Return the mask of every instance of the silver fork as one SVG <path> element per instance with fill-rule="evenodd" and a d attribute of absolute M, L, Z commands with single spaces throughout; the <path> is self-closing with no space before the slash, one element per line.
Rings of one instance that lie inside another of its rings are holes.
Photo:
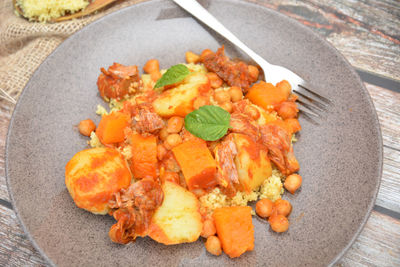
<path fill-rule="evenodd" d="M 291 84 L 293 92 L 298 95 L 299 110 L 308 118 L 315 122 L 317 122 L 312 118 L 320 118 L 323 111 L 327 109 L 331 101 L 323 96 L 310 89 L 311 85 L 299 76 L 288 69 L 281 66 L 270 64 L 264 59 L 252 50 L 241 41 L 212 15 L 195 0 L 172 0 L 188 12 L 224 37 L 238 47 L 257 63 L 263 70 L 265 77 L 268 77 L 268 82 L 275 84 L 283 80 L 287 80 Z"/>

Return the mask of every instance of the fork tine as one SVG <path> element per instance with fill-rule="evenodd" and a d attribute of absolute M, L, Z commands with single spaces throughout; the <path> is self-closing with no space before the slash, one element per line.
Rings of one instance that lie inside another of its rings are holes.
<path fill-rule="evenodd" d="M 315 117 L 310 116 L 308 112 L 302 111 L 304 110 L 298 109 L 300 110 L 299 112 L 303 115 L 301 116 L 305 118 L 314 124 L 319 125 L 321 124 L 315 119 L 314 119 Z"/>
<path fill-rule="evenodd" d="M 317 109 L 321 111 L 323 111 L 327 109 L 327 105 L 321 102 L 316 99 L 306 95 L 297 90 L 293 90 L 294 94 L 295 93 L 306 100 L 308 101 L 304 102 L 306 101 L 302 101 L 310 106 L 312 106 Z M 301 98 L 300 100 L 302 100 Z"/>
<path fill-rule="evenodd" d="M 323 101 L 329 104 L 332 104 L 332 101 L 325 97 L 311 90 L 303 85 L 299 84 L 297 85 L 301 88 L 302 88 L 311 94 L 319 98 Z"/>
<path fill-rule="evenodd" d="M 309 110 L 317 114 L 318 114 L 324 111 L 325 110 L 318 107 L 301 100 L 302 99 L 298 99 L 296 102 L 301 105 L 308 109 Z"/>
<path fill-rule="evenodd" d="M 304 114 L 306 114 L 311 117 L 318 118 L 320 118 L 320 115 L 316 112 L 312 110 L 308 107 L 303 105 L 299 105 L 297 106 L 299 110 L 300 111 Z M 298 103 L 301 104 L 303 103 Z"/>

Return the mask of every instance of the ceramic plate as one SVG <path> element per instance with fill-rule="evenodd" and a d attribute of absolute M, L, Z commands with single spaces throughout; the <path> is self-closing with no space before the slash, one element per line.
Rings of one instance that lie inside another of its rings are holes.
<path fill-rule="evenodd" d="M 108 216 L 96 216 L 76 207 L 69 195 L 64 183 L 64 166 L 75 153 L 85 148 L 87 139 L 79 134 L 76 127 L 81 119 L 92 118 L 96 123 L 100 120 L 95 114 L 97 104 L 102 103 L 97 91 L 96 81 L 102 67 L 107 67 L 114 62 L 142 66 L 149 58 L 158 58 L 163 68 L 184 61 L 184 52 L 189 50 L 199 53 L 206 48 L 215 50 L 224 43 L 229 56 L 247 59 L 243 54 L 191 17 L 170 1 L 152 1 L 138 4 L 107 16 L 89 25 L 66 40 L 41 64 L 23 91 L 12 118 L 7 139 L 7 175 L 9 188 L 17 214 L 34 245 L 51 264 L 62 266 L 126 266 L 130 265 L 167 266 L 250 266 L 259 265 L 280 266 L 325 266 L 338 260 L 351 245 L 367 220 L 374 203 L 380 180 L 382 164 L 382 143 L 377 117 L 370 98 L 358 76 L 341 54 L 319 36 L 293 20 L 261 6 L 241 1 L 217 0 L 202 3 L 224 24 L 253 49 L 272 63 L 285 66 L 317 85 L 320 92 L 333 101 L 333 106 L 326 112 L 318 125 L 313 124 L 301 117 L 302 130 L 295 145 L 295 153 L 300 163 L 303 182 L 301 190 L 294 195 L 284 194 L 293 205 L 290 230 L 283 234 L 276 234 L 266 225 L 253 218 L 255 233 L 255 249 L 233 260 L 225 255 L 214 257 L 207 253 L 202 240 L 189 244 L 165 246 L 147 238 L 140 238 L 134 243 L 125 246 L 114 244 L 109 240 L 108 231 L 114 220 Z"/>

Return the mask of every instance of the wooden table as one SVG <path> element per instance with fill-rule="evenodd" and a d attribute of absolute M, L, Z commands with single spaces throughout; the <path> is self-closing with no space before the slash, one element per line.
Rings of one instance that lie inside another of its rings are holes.
<path fill-rule="evenodd" d="M 340 51 L 357 70 L 372 98 L 379 117 L 383 137 L 384 153 L 384 161 L 381 185 L 375 207 L 363 231 L 351 248 L 337 264 L 341 266 L 400 266 L 400 2 L 396 0 L 308 0 L 304 1 L 288 0 L 251 0 L 265 6 L 274 9 L 295 19 L 311 28 L 323 36 Z M 5 160 L 4 156 L 6 135 L 13 108 L 12 104 L 0 100 L 0 266 L 46 265 L 45 261 L 33 246 L 20 226 L 12 207 L 5 179 Z"/>

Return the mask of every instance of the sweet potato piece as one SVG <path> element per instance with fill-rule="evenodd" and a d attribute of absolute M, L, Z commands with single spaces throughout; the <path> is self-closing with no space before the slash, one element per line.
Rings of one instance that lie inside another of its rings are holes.
<path fill-rule="evenodd" d="M 198 239 L 203 228 L 201 215 L 199 211 L 200 205 L 198 200 L 194 194 L 179 185 L 166 180 L 162 187 L 164 194 L 164 199 L 162 205 L 158 208 L 154 214 L 147 234 L 154 240 L 165 245 L 170 245 L 182 243 L 193 242 Z"/>
<path fill-rule="evenodd" d="M 130 126 L 130 117 L 128 114 L 120 112 L 114 112 L 108 115 L 103 115 L 101 120 L 96 130 L 96 134 L 100 140 L 104 144 L 110 144 L 114 143 L 123 142 L 125 137 L 124 133 L 124 129 Z"/>
<path fill-rule="evenodd" d="M 207 146 L 205 141 L 201 140 L 197 140 L 193 139 L 185 142 L 173 148 L 172 150 L 177 161 L 181 168 L 187 184 L 190 190 L 198 188 L 209 188 L 216 185 L 217 181 L 215 176 L 216 172 L 216 163 L 209 150 Z"/>
<path fill-rule="evenodd" d="M 139 134 L 132 134 L 129 138 L 129 142 L 131 145 L 132 158 L 131 159 L 130 168 L 134 177 L 137 179 L 147 178 L 146 177 L 156 178 L 157 160 L 157 140 L 155 136 L 151 136 L 145 137 Z"/>
<path fill-rule="evenodd" d="M 252 223 L 251 207 L 247 206 L 238 206 L 234 207 L 228 207 L 218 208 L 214 211 L 213 216 L 217 230 L 217 234 L 222 244 L 223 251 L 232 258 L 238 257 L 247 251 L 250 251 L 254 249 L 254 227 Z"/>
<path fill-rule="evenodd" d="M 270 83 L 268 83 L 261 81 L 258 83 L 253 85 L 249 90 L 246 96 L 251 102 L 267 110 L 273 110 L 273 105 L 278 104 L 288 99 L 289 95 L 287 92 L 286 87 L 277 87 Z"/>

